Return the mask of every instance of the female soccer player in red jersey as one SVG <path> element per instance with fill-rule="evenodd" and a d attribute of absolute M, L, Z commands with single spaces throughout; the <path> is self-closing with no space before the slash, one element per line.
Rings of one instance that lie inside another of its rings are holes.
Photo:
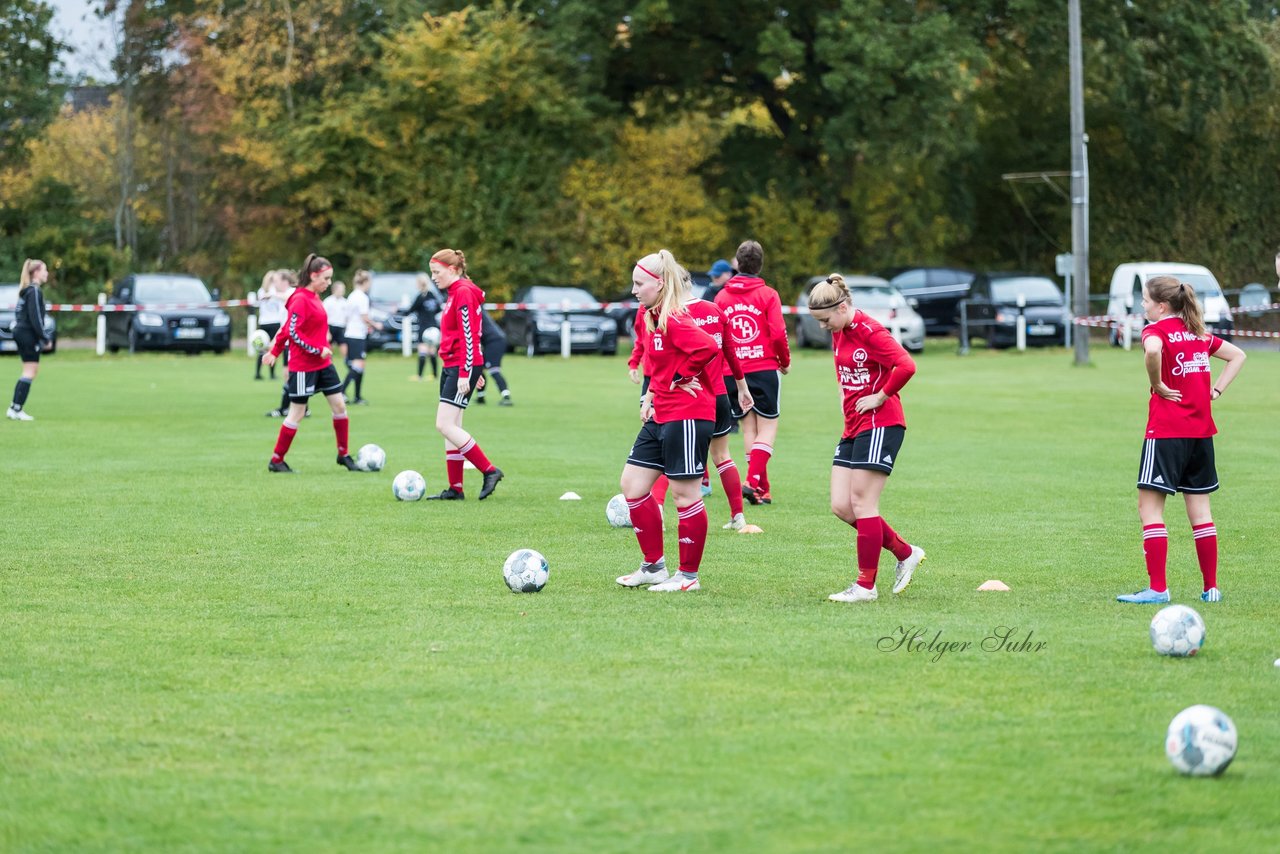
<path fill-rule="evenodd" d="M 289 392 L 289 409 L 279 433 L 275 449 L 268 466 L 269 472 L 293 472 L 284 459 L 306 411 L 309 397 L 318 391 L 325 396 L 331 408 L 337 445 L 337 463 L 352 471 L 358 470 L 348 451 L 349 421 L 341 393 L 342 382 L 332 364 L 328 335 L 327 316 L 319 296 L 328 288 L 332 278 L 332 265 L 325 259 L 312 254 L 308 256 L 301 271 L 300 280 L 303 284 L 293 292 L 286 303 L 286 318 L 268 352 L 263 355 L 263 364 L 270 368 L 282 352 L 287 342 L 290 347 L 289 373 L 286 386 Z"/>
<path fill-rule="evenodd" d="M 439 315 L 441 337 L 439 352 L 443 368 L 440 378 L 440 395 L 435 427 L 444 438 L 448 486 L 438 494 L 427 498 L 442 500 L 464 500 L 464 459 L 469 461 L 484 475 L 479 500 L 485 500 L 503 477 L 503 472 L 491 463 L 470 434 L 462 427 L 463 415 L 483 370 L 484 362 L 481 348 L 483 291 L 466 277 L 466 259 L 461 251 L 446 248 L 435 253 L 430 260 L 430 273 L 437 286 L 448 295 Z"/>
<path fill-rule="evenodd" d="M 724 312 L 733 341 L 735 353 L 746 375 L 747 383 L 754 401 L 754 409 L 750 411 L 735 404 L 732 415 L 741 422 L 744 447 L 748 455 L 747 477 L 742 492 L 752 504 L 771 503 L 767 466 L 774 450 L 780 413 L 780 374 L 788 373 L 790 362 L 789 346 L 778 293 L 759 276 L 763 266 L 763 250 L 759 243 L 749 240 L 739 246 L 736 257 L 739 273 L 728 281 L 715 298 L 715 303 Z"/>
<path fill-rule="evenodd" d="M 1120 602 L 1141 604 L 1170 602 L 1166 579 L 1168 536 L 1163 517 L 1166 496 L 1182 491 L 1203 579 L 1202 602 L 1218 602 L 1222 597 L 1217 585 L 1217 531 L 1212 519 L 1209 494 L 1219 488 L 1212 437 L 1216 432 L 1210 406 L 1234 380 L 1247 356 L 1241 349 L 1208 333 L 1192 286 L 1169 276 L 1157 276 L 1143 287 L 1143 309 L 1150 323 L 1142 332 L 1145 364 L 1151 387 L 1148 420 L 1138 479 L 1138 503 L 1149 588 L 1117 597 Z M 1216 383 L 1211 382 L 1210 355 L 1227 361 Z"/>
<path fill-rule="evenodd" d="M 622 472 L 621 485 L 644 560 L 636 571 L 616 579 L 621 586 L 634 587 L 649 584 L 655 592 L 686 592 L 700 589 L 698 571 L 705 544 L 708 522 L 699 486 L 706 467 L 708 447 L 715 424 L 716 398 L 708 370 L 720 349 L 713 338 L 699 328 L 685 307 L 685 281 L 689 276 L 668 250 L 640 258 L 633 269 L 633 292 L 646 309 L 644 320 L 646 350 L 645 361 L 650 371 L 650 384 L 640 404 L 641 428 Z M 680 565 L 676 575 L 669 575 L 664 563 L 662 517 L 650 493 L 655 481 L 665 472 L 677 504 Z"/>
<path fill-rule="evenodd" d="M 891 551 L 898 560 L 892 593 L 898 594 L 908 586 L 918 565 L 925 557 L 924 549 L 905 542 L 880 515 L 879 500 L 898 457 L 905 433 L 905 419 L 898 393 L 916 372 L 914 361 L 882 325 L 851 305 L 851 295 L 841 276 L 834 273 L 811 291 L 809 308 L 814 318 L 832 333 L 836 375 L 843 394 L 844 430 L 833 460 L 831 484 L 832 513 L 856 529 L 857 579 L 850 587 L 829 597 L 832 601 L 849 602 L 875 601 L 878 595 L 875 587 L 881 548 Z"/>

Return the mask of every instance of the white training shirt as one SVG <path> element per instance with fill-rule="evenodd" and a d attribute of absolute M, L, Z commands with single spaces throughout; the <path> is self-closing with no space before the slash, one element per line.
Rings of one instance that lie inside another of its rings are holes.
<path fill-rule="evenodd" d="M 258 310 L 258 324 L 282 324 L 286 319 L 287 314 L 285 304 L 287 297 L 287 293 L 276 289 L 259 289 L 258 294 L 259 305 Z"/>
<path fill-rule="evenodd" d="M 370 302 L 367 294 L 359 289 L 354 289 L 347 299 L 348 313 L 344 334 L 345 338 L 367 339 L 368 329 L 363 317 L 368 314 L 370 309 Z"/>
<path fill-rule="evenodd" d="M 331 294 L 323 300 L 322 304 L 327 316 L 329 326 L 345 327 L 348 319 L 349 302 L 346 296 L 339 296 Z"/>

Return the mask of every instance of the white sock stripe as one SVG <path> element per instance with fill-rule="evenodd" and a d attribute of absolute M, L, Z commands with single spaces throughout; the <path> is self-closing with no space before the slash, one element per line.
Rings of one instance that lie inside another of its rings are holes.
<path fill-rule="evenodd" d="M 1158 529 L 1160 530 L 1144 531 L 1143 536 L 1144 539 L 1161 538 L 1168 538 L 1167 529 Z"/>
<path fill-rule="evenodd" d="M 773 451 L 773 446 L 761 442 L 753 443 L 751 451 L 761 450 L 772 455 Z"/>
<path fill-rule="evenodd" d="M 473 438 L 458 449 L 457 454 L 464 456 L 468 452 L 475 447 L 476 444 Z"/>
<path fill-rule="evenodd" d="M 734 466 L 734 461 L 731 459 L 724 462 L 717 466 L 717 470 L 719 473 L 723 473 Z"/>
<path fill-rule="evenodd" d="M 647 500 L 651 497 L 651 495 L 647 495 L 638 499 L 625 499 L 629 509 L 636 509 Z"/>
<path fill-rule="evenodd" d="M 283 421 L 283 426 L 296 431 L 299 425 L 296 423 L 292 423 L 287 420 Z"/>
<path fill-rule="evenodd" d="M 705 504 L 700 500 L 694 504 L 678 510 L 678 518 L 685 519 L 699 514 L 705 511 Z"/>
<path fill-rule="evenodd" d="M 1210 528 L 1196 529 L 1193 533 L 1193 538 L 1198 539 L 1208 537 L 1216 537 L 1217 535 L 1216 527 L 1208 527 Z"/>

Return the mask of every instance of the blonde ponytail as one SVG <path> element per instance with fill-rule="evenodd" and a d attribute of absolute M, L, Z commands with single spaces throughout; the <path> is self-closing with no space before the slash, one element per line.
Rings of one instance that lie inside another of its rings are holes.
<path fill-rule="evenodd" d="M 831 273 L 826 280 L 815 285 L 809 294 L 809 310 L 828 310 L 837 308 L 840 304 L 850 299 L 850 292 L 841 274 L 837 273 Z"/>
<path fill-rule="evenodd" d="M 673 315 L 686 313 L 684 302 L 686 295 L 685 282 L 692 279 L 687 270 L 680 265 L 669 250 L 663 249 L 657 253 L 645 256 L 636 265 L 645 273 L 661 281 L 657 304 L 658 312 L 656 324 L 651 314 L 646 313 L 647 328 L 652 331 L 656 328 L 665 333 L 669 318 Z"/>
<path fill-rule="evenodd" d="M 36 259 L 26 259 L 21 270 L 19 293 L 27 289 L 33 283 L 32 280 L 36 271 L 45 267 L 44 261 Z"/>

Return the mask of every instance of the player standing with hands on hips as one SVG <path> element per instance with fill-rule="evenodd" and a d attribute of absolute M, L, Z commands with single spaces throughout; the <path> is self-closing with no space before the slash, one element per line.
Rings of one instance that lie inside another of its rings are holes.
<path fill-rule="evenodd" d="M 1168 536 L 1163 517 L 1166 496 L 1182 491 L 1203 581 L 1202 602 L 1221 601 L 1217 580 L 1217 532 L 1211 516 L 1209 493 L 1219 489 L 1212 436 L 1217 432 L 1210 407 L 1234 380 L 1247 356 L 1241 349 L 1208 333 L 1192 286 L 1167 275 L 1150 279 L 1143 288 L 1143 310 L 1150 324 L 1142 330 L 1144 361 L 1151 388 L 1148 420 L 1138 479 L 1138 508 L 1143 530 L 1143 548 L 1149 580 L 1148 589 L 1116 597 L 1119 602 L 1138 604 L 1169 603 L 1166 575 Z M 1213 356 L 1227 362 L 1217 382 L 1212 382 L 1209 358 Z"/>
<path fill-rule="evenodd" d="M 349 436 L 349 420 L 341 392 L 342 384 L 331 358 L 332 352 L 328 344 L 328 321 L 320 297 L 332 280 L 332 265 L 324 258 L 311 254 L 305 261 L 299 278 L 301 284 L 286 302 L 286 318 L 269 352 L 263 354 L 263 364 L 271 367 L 282 352 L 287 342 L 290 347 L 290 371 L 287 381 L 290 404 L 268 467 L 269 472 L 292 473 L 285 458 L 306 411 L 309 397 L 318 391 L 326 397 L 333 414 L 333 424 L 337 445 L 337 464 L 353 471 L 359 470 L 348 452 Z"/>
<path fill-rule="evenodd" d="M 438 494 L 426 498 L 441 500 L 464 500 L 464 458 L 484 475 L 479 500 L 487 499 L 504 475 L 502 471 L 492 464 L 471 435 L 462 426 L 463 416 L 483 369 L 483 357 L 481 348 L 483 291 L 466 277 L 466 259 L 461 251 L 446 248 L 435 253 L 430 260 L 430 275 L 440 289 L 448 294 L 440 314 L 441 342 L 439 352 L 443 368 L 440 379 L 440 395 L 435 428 L 444 437 L 448 486 Z"/>
<path fill-rule="evenodd" d="M 13 335 L 21 361 L 21 375 L 16 384 L 11 404 L 6 414 L 11 421 L 31 421 L 36 420 L 24 408 L 32 384 L 38 372 L 41 351 L 48 349 L 51 343 L 46 336 L 44 327 L 45 313 L 45 304 L 41 287 L 48 279 L 48 269 L 44 262 L 36 259 L 26 259 L 22 268 L 13 329 Z"/>
<path fill-rule="evenodd" d="M 640 404 L 641 427 L 622 472 L 621 485 L 643 558 L 639 569 L 616 580 L 626 588 L 650 584 L 653 592 L 689 592 L 701 589 L 698 573 L 706 539 L 709 520 L 699 491 L 716 418 L 716 394 L 708 367 L 720 368 L 715 360 L 720 350 L 713 338 L 697 326 L 685 303 L 688 273 L 666 249 L 638 260 L 632 272 L 633 293 L 646 310 L 643 320 L 647 345 L 645 363 L 650 372 L 650 382 Z M 668 478 L 678 511 L 679 571 L 670 577 L 664 562 L 662 516 L 650 492 L 661 474 Z"/>
<path fill-rule="evenodd" d="M 925 551 L 904 541 L 880 514 L 879 500 L 897 460 L 905 435 L 905 419 L 899 393 L 917 370 L 912 358 L 881 324 L 852 306 L 850 293 L 840 274 L 833 274 L 812 289 L 809 309 L 821 326 L 832 332 L 836 374 L 843 396 L 844 430 L 833 460 L 831 480 L 831 508 L 836 516 L 856 529 L 857 578 L 850 588 L 827 597 L 834 602 L 873 602 L 879 597 L 875 586 L 881 549 L 889 550 L 898 560 L 892 592 L 897 595 L 909 586 L 916 568 L 925 559 Z"/>

